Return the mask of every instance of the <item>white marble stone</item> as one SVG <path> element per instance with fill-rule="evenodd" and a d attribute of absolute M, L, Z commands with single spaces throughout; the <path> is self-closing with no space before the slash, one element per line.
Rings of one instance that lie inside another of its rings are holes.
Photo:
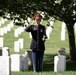
<path fill-rule="evenodd" d="M 44 12 L 40 12 L 42 13 L 40 14 L 44 19 L 45 15 Z"/>
<path fill-rule="evenodd" d="M 22 27 L 20 27 L 21 33 L 24 32 L 24 28 Z"/>
<path fill-rule="evenodd" d="M 29 36 L 31 39 L 32 37 L 31 32 L 30 31 Z"/>
<path fill-rule="evenodd" d="M 50 19 L 50 25 L 53 26 L 54 24 L 55 19 L 52 17 Z"/>
<path fill-rule="evenodd" d="M 7 34 L 7 27 L 4 27 L 4 34 Z"/>
<path fill-rule="evenodd" d="M 3 23 L 5 22 L 3 18 L 1 20 L 1 24 L 5 24 Z"/>
<path fill-rule="evenodd" d="M 7 26 L 7 31 L 11 31 L 11 27 L 9 23 Z"/>
<path fill-rule="evenodd" d="M 8 19 L 10 19 L 10 13 L 8 13 L 7 16 Z"/>
<path fill-rule="evenodd" d="M 19 36 L 21 33 L 21 28 L 19 28 L 21 27 L 17 28 Z"/>
<path fill-rule="evenodd" d="M 54 72 L 64 72 L 66 69 L 66 57 L 62 55 L 57 55 L 59 56 L 55 56 L 54 59 Z"/>
<path fill-rule="evenodd" d="M 26 51 L 26 54 L 22 54 L 21 57 L 21 70 L 23 71 L 28 70 L 28 55 Z"/>
<path fill-rule="evenodd" d="M 62 26 L 61 33 L 61 40 L 64 41 L 65 41 L 65 38 L 66 26 L 65 22 L 62 22 Z"/>
<path fill-rule="evenodd" d="M 76 22 L 74 25 L 74 31 L 76 35 Z"/>
<path fill-rule="evenodd" d="M 4 45 L 4 38 L 2 37 L 0 37 L 0 47 L 3 47 Z"/>
<path fill-rule="evenodd" d="M 11 71 L 21 71 L 28 70 L 28 55 L 22 54 L 23 55 L 17 54 L 12 54 L 11 57 Z"/>
<path fill-rule="evenodd" d="M 19 41 L 15 41 L 14 44 L 14 52 L 20 52 L 20 46 Z"/>
<path fill-rule="evenodd" d="M 29 16 L 27 19 L 30 24 L 31 19 Z"/>
<path fill-rule="evenodd" d="M 7 18 L 3 19 L 5 20 L 5 22 L 9 20 Z"/>
<path fill-rule="evenodd" d="M 0 56 L 0 75 L 11 75 L 11 61 L 10 63 L 11 60 L 9 56 Z"/>
<path fill-rule="evenodd" d="M 14 31 L 14 36 L 17 37 L 19 36 L 18 31 L 16 28 Z"/>
<path fill-rule="evenodd" d="M 26 19 L 25 21 L 25 25 L 28 26 L 28 23 Z"/>
<path fill-rule="evenodd" d="M 24 40 L 25 39 L 21 38 L 17 40 L 19 41 L 19 43 L 20 47 L 19 45 L 20 49 L 22 49 L 24 48 Z"/>
<path fill-rule="evenodd" d="M 0 35 L 3 36 L 4 36 L 4 29 L 2 28 L 0 28 Z"/>
<path fill-rule="evenodd" d="M 9 56 L 10 55 L 9 48 L 10 47 L 3 47 L 2 50 L 2 56 Z"/>
<path fill-rule="evenodd" d="M 20 67 L 20 54 L 12 54 L 11 57 L 11 71 L 20 71 L 21 70 Z"/>
<path fill-rule="evenodd" d="M 46 32 L 46 36 L 47 34 L 48 39 L 50 39 L 50 35 L 52 32 L 52 27 L 50 26 L 48 26 Z"/>

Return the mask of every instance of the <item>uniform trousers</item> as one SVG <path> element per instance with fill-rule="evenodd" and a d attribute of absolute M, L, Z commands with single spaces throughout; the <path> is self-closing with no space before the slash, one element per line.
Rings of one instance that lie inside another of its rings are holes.
<path fill-rule="evenodd" d="M 34 72 L 42 72 L 43 68 L 43 61 L 44 51 L 32 51 L 32 53 L 33 65 Z"/>

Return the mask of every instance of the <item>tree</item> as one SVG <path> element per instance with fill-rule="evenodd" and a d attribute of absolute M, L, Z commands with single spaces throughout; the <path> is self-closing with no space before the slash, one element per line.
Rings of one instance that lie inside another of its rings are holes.
<path fill-rule="evenodd" d="M 75 42 L 74 27 L 73 29 L 74 24 L 76 21 L 76 14 L 75 9 L 76 11 L 76 5 L 75 0 L 0 0 L 0 4 L 1 2 L 0 7 L 0 11 L 7 12 L 14 12 L 12 13 L 21 15 L 22 18 L 24 18 L 28 16 L 28 15 L 31 16 L 35 14 L 38 10 L 40 11 L 44 11 L 45 12 L 50 16 L 52 16 L 57 19 L 61 21 L 64 21 L 66 24 L 67 29 L 68 33 L 69 42 L 70 56 L 70 60 L 75 61 L 76 61 L 76 55 Z"/>

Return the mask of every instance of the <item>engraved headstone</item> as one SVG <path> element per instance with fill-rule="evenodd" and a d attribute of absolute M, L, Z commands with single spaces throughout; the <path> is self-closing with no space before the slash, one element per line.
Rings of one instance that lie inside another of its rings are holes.
<path fill-rule="evenodd" d="M 8 56 L 0 56 L 0 75 L 11 75 L 11 66 L 10 63 L 11 65 L 10 58 L 9 56 Z"/>
<path fill-rule="evenodd" d="M 54 59 L 54 72 L 64 72 L 66 69 L 66 57 L 62 55 L 57 55 L 59 56 L 55 56 Z"/>
<path fill-rule="evenodd" d="M 31 32 L 30 31 L 29 36 L 31 39 L 32 37 Z"/>
<path fill-rule="evenodd" d="M 47 26 L 46 34 L 48 38 L 49 39 L 50 39 L 50 35 L 52 32 L 52 27 L 50 25 L 48 28 Z"/>
<path fill-rule="evenodd" d="M 2 50 L 2 56 L 9 56 L 10 55 L 9 51 L 9 47 L 3 47 Z"/>
<path fill-rule="evenodd" d="M 14 44 L 14 52 L 20 52 L 20 46 L 19 48 L 20 44 L 19 46 L 19 41 L 15 41 Z"/>
<path fill-rule="evenodd" d="M 22 50 L 24 46 L 24 40 L 25 39 L 21 38 L 17 41 L 19 41 L 19 45 L 21 46 L 19 46 Z"/>
<path fill-rule="evenodd" d="M 66 26 L 65 22 L 62 22 L 62 26 L 61 35 L 61 40 L 64 41 L 65 41 L 65 36 Z"/>
<path fill-rule="evenodd" d="M 20 71 L 20 54 L 12 54 L 11 57 L 11 71 Z"/>
<path fill-rule="evenodd" d="M 16 28 L 14 31 L 14 36 L 17 37 L 19 36 L 18 31 Z"/>
<path fill-rule="evenodd" d="M 11 57 L 11 71 L 21 71 L 28 70 L 28 55 L 26 54 L 27 55 L 23 54 L 21 55 L 19 54 L 12 54 Z M 16 63 L 17 63 L 17 64 L 16 65 Z"/>
<path fill-rule="evenodd" d="M 7 26 L 7 31 L 11 31 L 11 28 L 9 23 Z"/>
<path fill-rule="evenodd" d="M 3 47 L 4 45 L 4 38 L 2 37 L 0 37 L 0 47 Z"/>
<path fill-rule="evenodd" d="M 21 70 L 23 71 L 28 70 L 28 56 L 27 51 L 26 53 L 21 55 Z"/>
<path fill-rule="evenodd" d="M 0 28 L 0 35 L 3 36 L 4 34 L 4 29 L 2 28 Z"/>
<path fill-rule="evenodd" d="M 7 34 L 7 27 L 4 27 L 4 34 Z"/>

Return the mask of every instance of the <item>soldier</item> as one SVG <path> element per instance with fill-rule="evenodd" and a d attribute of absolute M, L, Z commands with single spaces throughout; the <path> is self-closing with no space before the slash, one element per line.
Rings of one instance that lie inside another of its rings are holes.
<path fill-rule="evenodd" d="M 35 25 L 33 24 L 25 28 L 27 29 L 24 29 L 28 32 L 31 32 L 32 36 L 32 40 L 30 48 L 32 51 L 33 67 L 34 71 L 35 72 L 42 72 L 43 67 L 42 69 L 43 65 L 43 59 L 45 48 L 45 41 L 47 37 L 46 35 L 46 31 L 45 26 L 44 26 L 40 24 L 42 17 L 40 14 L 36 14 L 34 17 L 35 21 L 37 24 Z"/>

